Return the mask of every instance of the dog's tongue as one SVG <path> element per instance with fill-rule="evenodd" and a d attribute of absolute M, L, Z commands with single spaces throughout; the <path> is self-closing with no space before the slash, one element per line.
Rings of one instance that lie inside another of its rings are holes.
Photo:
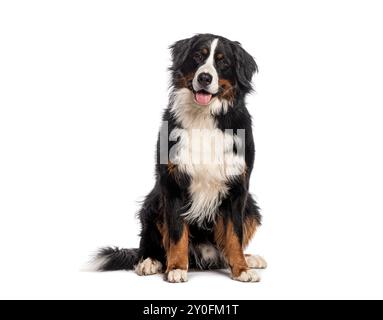
<path fill-rule="evenodd" d="M 198 104 L 203 105 L 207 105 L 209 104 L 212 97 L 212 94 L 210 94 L 202 92 L 198 92 L 195 94 L 195 98 Z"/>

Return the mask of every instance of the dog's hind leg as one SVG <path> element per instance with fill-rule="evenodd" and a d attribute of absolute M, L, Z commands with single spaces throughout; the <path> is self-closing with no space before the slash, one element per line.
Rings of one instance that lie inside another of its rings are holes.
<path fill-rule="evenodd" d="M 161 262 L 155 259 L 149 257 L 139 262 L 135 267 L 135 272 L 139 275 L 151 275 L 159 273 L 162 273 L 163 266 Z"/>
<path fill-rule="evenodd" d="M 247 199 L 246 205 L 244 213 L 245 217 L 243 229 L 243 240 L 242 244 L 244 249 L 246 248 L 249 243 L 256 232 L 257 227 L 260 223 L 261 218 L 258 207 L 254 199 L 249 195 Z M 245 259 L 249 268 L 256 269 L 264 269 L 268 266 L 264 258 L 258 255 L 245 254 Z"/>
<path fill-rule="evenodd" d="M 155 188 L 146 198 L 144 203 L 139 213 L 142 226 L 139 254 L 140 259 L 134 268 L 135 272 L 139 275 L 151 275 L 163 272 L 165 261 L 165 252 L 162 246 L 162 235 L 158 227 L 158 223 L 156 223 L 156 218 L 158 215 L 158 195 Z"/>
<path fill-rule="evenodd" d="M 146 222 L 143 229 L 141 233 L 140 251 L 140 255 L 141 259 L 135 267 L 135 272 L 139 275 L 150 275 L 164 272 L 162 271 L 165 264 L 165 253 L 162 247 L 161 242 L 161 235 L 159 231 L 157 226 L 152 222 Z"/>

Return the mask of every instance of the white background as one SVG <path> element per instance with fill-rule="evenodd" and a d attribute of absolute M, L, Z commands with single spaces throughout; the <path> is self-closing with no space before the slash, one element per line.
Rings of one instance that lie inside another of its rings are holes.
<path fill-rule="evenodd" d="M 2 1 L 0 5 L 0 298 L 65 298 L 182 299 L 344 298 L 383 298 L 382 215 L 383 160 L 382 141 L 383 79 L 382 1 L 138 1 L 93 1 Z M 193 272 L 185 284 L 168 284 L 159 276 L 139 277 L 132 272 L 94 273 L 80 271 L 92 252 L 100 246 L 113 245 L 137 248 L 139 227 L 135 214 L 139 207 L 138 203 L 153 185 L 154 147 L 162 110 L 167 105 L 169 53 L 167 47 L 175 41 L 200 32 L 211 32 L 239 41 L 256 59 L 261 72 L 254 78 L 256 93 L 248 98 L 249 110 L 253 116 L 257 154 L 251 188 L 263 210 L 264 224 L 247 251 L 264 255 L 270 267 L 262 273 L 262 283 L 252 284 L 234 282 L 223 272 Z"/>

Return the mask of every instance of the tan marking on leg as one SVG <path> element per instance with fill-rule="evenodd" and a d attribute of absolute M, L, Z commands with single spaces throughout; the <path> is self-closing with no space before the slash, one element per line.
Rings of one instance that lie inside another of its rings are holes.
<path fill-rule="evenodd" d="M 188 225 L 184 225 L 183 232 L 180 238 L 176 244 L 171 240 L 169 241 L 169 245 L 166 249 L 167 257 L 167 272 L 174 269 L 178 269 L 187 270 L 188 268 L 188 254 L 189 232 Z"/>
<path fill-rule="evenodd" d="M 218 246 L 222 251 L 231 269 L 232 274 L 234 278 L 239 277 L 243 272 L 248 270 L 248 268 L 240 241 L 235 233 L 232 221 L 228 221 L 226 227 L 223 220 L 224 219 L 219 218 L 215 227 L 215 240 Z"/>
<path fill-rule="evenodd" d="M 163 244 L 166 252 L 167 258 L 167 269 L 166 267 L 167 281 L 175 283 L 183 282 L 187 281 L 187 273 L 189 261 L 188 258 L 189 231 L 188 226 L 184 225 L 182 234 L 180 239 L 176 243 L 170 240 L 168 231 L 165 225 L 162 229 L 163 239 Z"/>

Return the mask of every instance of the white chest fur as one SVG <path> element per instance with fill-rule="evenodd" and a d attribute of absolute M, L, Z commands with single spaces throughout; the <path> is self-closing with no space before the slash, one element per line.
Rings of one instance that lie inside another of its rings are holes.
<path fill-rule="evenodd" d="M 244 172 L 245 168 L 245 162 L 243 154 L 239 155 L 233 152 L 233 146 L 240 143 L 239 139 L 230 132 L 224 132 L 216 128 L 215 120 L 211 115 L 211 108 L 195 105 L 190 94 L 184 91 L 174 98 L 172 111 L 180 122 L 183 128 L 177 128 L 170 133 L 170 139 L 179 140 L 170 151 L 169 157 L 172 162 L 177 165 L 180 171 L 188 174 L 191 178 L 191 182 L 189 187 L 189 191 L 191 202 L 188 206 L 188 210 L 185 214 L 185 219 L 190 222 L 194 222 L 201 225 L 205 222 L 214 221 L 219 206 L 223 198 L 227 195 L 228 189 L 228 182 Z M 220 104 L 221 103 L 218 99 L 212 103 Z M 217 105 L 212 107 L 217 108 Z"/>

